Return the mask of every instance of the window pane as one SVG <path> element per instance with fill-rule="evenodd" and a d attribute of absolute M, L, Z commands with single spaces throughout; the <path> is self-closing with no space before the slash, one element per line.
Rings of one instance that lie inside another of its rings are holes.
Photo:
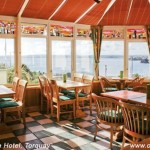
<path fill-rule="evenodd" d="M 52 36 L 67 37 L 73 37 L 73 27 L 72 26 L 68 26 L 56 25 L 50 25 L 50 35 Z"/>
<path fill-rule="evenodd" d="M 2 84 L 11 83 L 13 79 L 14 75 L 14 39 L 0 39 L 0 46 L 1 44 L 0 49 L 0 84 Z"/>
<path fill-rule="evenodd" d="M 62 77 L 63 72 L 64 73 L 67 73 L 67 76 L 70 77 L 71 77 L 71 41 L 52 41 L 52 73 L 53 77 Z"/>
<path fill-rule="evenodd" d="M 38 83 L 38 78 L 39 74 L 42 74 L 46 72 L 46 39 L 44 38 L 21 38 L 22 60 L 22 77 L 27 80 L 28 80 L 29 83 Z"/>
<path fill-rule="evenodd" d="M 91 40 L 77 40 L 76 43 L 76 72 L 88 74 L 92 74 L 93 76 L 94 72 L 94 61 L 93 48 L 93 44 Z"/>
<path fill-rule="evenodd" d="M 149 76 L 149 69 L 150 71 L 149 66 L 150 68 L 149 61 L 149 55 L 148 46 L 147 42 L 129 42 L 129 49 L 128 47 L 129 51 L 129 77 L 136 76 L 136 75 L 145 76 Z"/>
<path fill-rule="evenodd" d="M 106 76 L 113 77 L 111 76 L 118 77 L 120 75 L 120 71 L 124 69 L 123 67 L 124 63 L 123 64 L 124 48 L 124 42 L 122 41 L 104 41 L 103 40 L 102 45 L 100 60 L 100 65 L 99 67 L 100 71 L 100 75 L 105 76 Z"/>
<path fill-rule="evenodd" d="M 0 20 L 0 34 L 15 34 L 16 30 L 16 22 L 12 21 Z"/>
<path fill-rule="evenodd" d="M 47 35 L 47 26 L 42 24 L 30 24 L 22 23 L 21 28 L 21 30 L 22 34 L 26 34 L 39 35 Z"/>

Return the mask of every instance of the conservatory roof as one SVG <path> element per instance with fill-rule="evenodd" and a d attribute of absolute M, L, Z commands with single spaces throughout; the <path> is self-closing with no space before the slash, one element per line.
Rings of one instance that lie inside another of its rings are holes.
<path fill-rule="evenodd" d="M 13 16 L 17 17 L 18 16 L 30 18 L 45 19 L 49 20 L 62 21 L 82 24 L 93 25 L 99 25 L 97 24 L 104 25 L 150 25 L 150 0 L 102 0 L 98 3 L 95 2 L 95 0 L 0 0 L 0 15 L 9 16 Z"/>

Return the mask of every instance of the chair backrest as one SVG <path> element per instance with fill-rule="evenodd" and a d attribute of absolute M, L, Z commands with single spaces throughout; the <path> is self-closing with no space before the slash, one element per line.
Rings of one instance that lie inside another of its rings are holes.
<path fill-rule="evenodd" d="M 133 79 L 130 85 L 133 87 L 138 86 L 139 86 L 142 79 L 144 80 L 144 78 L 141 78 L 137 77 Z"/>
<path fill-rule="evenodd" d="M 25 80 L 21 79 L 19 80 L 18 89 L 18 93 L 17 100 L 18 102 L 22 102 L 23 106 L 24 104 L 25 95 L 27 84 L 28 82 Z"/>
<path fill-rule="evenodd" d="M 16 92 L 15 96 L 14 94 L 14 99 L 17 99 L 18 91 L 18 86 L 20 78 L 16 77 L 13 78 L 12 86 L 12 90 Z"/>
<path fill-rule="evenodd" d="M 100 79 L 104 89 L 105 88 L 106 88 L 111 86 L 111 82 L 106 78 L 105 77 L 101 77 Z"/>
<path fill-rule="evenodd" d="M 146 93 L 147 93 L 147 89 L 146 86 L 135 86 L 134 88 L 133 86 L 133 91 L 137 92 Z"/>
<path fill-rule="evenodd" d="M 82 82 L 83 76 L 83 74 L 79 73 L 74 73 L 73 77 L 73 81 L 80 82 Z"/>
<path fill-rule="evenodd" d="M 56 80 L 50 80 L 52 90 L 53 94 L 53 98 L 57 99 L 58 101 L 59 99 L 59 89 L 57 85 Z"/>
<path fill-rule="evenodd" d="M 128 130 L 128 131 L 132 131 L 129 133 L 132 133 L 134 137 L 135 137 L 139 138 L 139 134 L 143 135 L 147 136 L 145 135 L 150 135 L 150 108 L 145 105 L 138 104 L 140 105 L 133 103 L 134 104 L 123 102 L 121 100 L 120 104 L 122 108 L 124 120 L 125 121 L 124 124 L 124 128 Z M 141 137 L 142 139 L 142 136 Z"/>
<path fill-rule="evenodd" d="M 83 88 L 83 92 L 87 93 L 91 93 L 92 91 L 93 86 L 94 76 L 90 75 L 83 75 L 83 77 L 82 82 L 88 84 L 92 85 L 89 87 Z"/>
<path fill-rule="evenodd" d="M 51 83 L 48 79 L 47 77 L 46 79 L 46 95 L 47 99 L 51 101 L 53 96 L 53 90 L 51 84 Z"/>
<path fill-rule="evenodd" d="M 104 97 L 100 96 L 95 95 L 97 94 L 92 93 L 92 97 L 94 100 L 96 106 L 97 116 L 102 122 L 108 122 L 108 124 L 111 123 L 122 123 L 124 122 L 122 114 L 122 111 L 120 105 L 118 101 L 111 98 Z"/>
<path fill-rule="evenodd" d="M 41 92 L 42 96 L 46 96 L 46 77 L 42 75 L 41 74 L 38 78 L 39 80 Z"/>

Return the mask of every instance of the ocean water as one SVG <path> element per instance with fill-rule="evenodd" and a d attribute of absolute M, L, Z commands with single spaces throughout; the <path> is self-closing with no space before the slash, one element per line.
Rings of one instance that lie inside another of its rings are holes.
<path fill-rule="evenodd" d="M 109 76 L 115 76 L 113 77 L 119 76 L 121 70 L 124 70 L 124 62 L 123 58 L 101 58 L 99 67 L 100 73 L 100 75 Z M 129 60 L 128 63 L 129 63 L 128 68 L 128 73 L 129 77 L 131 77 L 135 74 L 139 74 L 141 76 L 149 76 L 150 74 L 150 63 L 141 63 L 141 61 L 139 60 Z"/>
<path fill-rule="evenodd" d="M 123 66 L 124 66 L 123 57 L 113 56 L 108 57 L 110 56 L 105 57 L 101 56 L 99 68 L 100 71 L 100 75 L 109 76 L 119 76 L 120 72 L 120 71 L 124 69 Z M 53 64 L 52 69 L 53 75 L 57 75 L 62 74 L 63 70 L 64 71 L 65 69 L 66 73 L 71 73 L 71 60 L 70 56 L 63 55 L 55 55 L 52 60 Z M 28 56 L 23 56 L 22 59 L 22 63 L 26 64 L 29 68 L 31 71 L 42 72 L 46 72 L 46 56 L 38 55 L 30 56 L 32 55 Z M 85 56 L 77 56 L 76 61 L 76 67 L 77 67 L 76 71 L 79 72 L 90 74 L 93 74 L 94 72 L 94 65 L 93 56 L 89 55 Z M 141 63 L 141 61 L 139 60 L 129 60 L 129 69 L 128 67 L 129 77 L 130 77 L 134 74 L 138 74 L 142 76 L 149 76 L 150 74 L 150 63 Z M 11 56 L 3 57 L 1 55 L 0 60 L 0 64 L 2 64 L 4 63 L 9 67 L 14 65 L 14 61 L 13 56 L 9 57 Z"/>

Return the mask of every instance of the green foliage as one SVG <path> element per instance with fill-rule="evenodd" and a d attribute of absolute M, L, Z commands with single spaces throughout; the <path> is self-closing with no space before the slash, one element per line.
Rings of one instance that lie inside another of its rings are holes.
<path fill-rule="evenodd" d="M 36 71 L 32 72 L 25 64 L 22 64 L 22 78 L 28 81 L 28 83 L 33 83 L 34 84 L 38 83 L 38 76 L 41 74 L 38 72 L 34 72 Z"/>
<path fill-rule="evenodd" d="M 38 82 L 38 77 L 40 74 L 40 72 L 34 72 L 36 71 L 32 72 L 25 64 L 22 64 L 21 70 L 22 74 L 22 79 L 24 79 L 28 81 L 28 83 L 33 84 L 37 84 Z M 7 81 L 8 83 L 12 83 L 13 81 L 14 75 L 15 77 L 14 67 L 10 67 L 12 68 L 7 68 L 7 74 L 8 76 Z M 0 69 L 4 69 L 2 63 L 0 66 Z"/>
<path fill-rule="evenodd" d="M 133 74 L 133 77 L 139 77 L 141 76 L 137 73 Z"/>
<path fill-rule="evenodd" d="M 8 83 L 12 83 L 13 81 L 14 75 L 15 77 L 14 67 L 10 67 L 12 68 L 8 68 L 7 71 L 7 76 L 8 74 L 7 81 Z"/>

